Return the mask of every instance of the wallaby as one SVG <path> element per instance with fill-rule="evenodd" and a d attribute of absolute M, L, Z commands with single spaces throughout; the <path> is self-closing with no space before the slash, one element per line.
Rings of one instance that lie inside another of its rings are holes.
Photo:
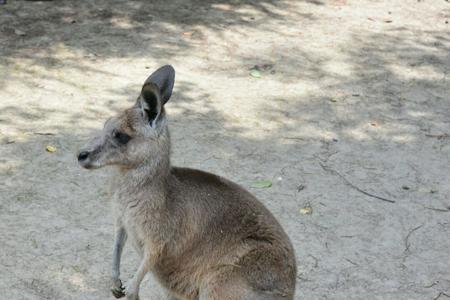
<path fill-rule="evenodd" d="M 288 237 L 272 214 L 250 193 L 238 185 L 221 177 L 194 169 L 170 167 L 170 140 L 164 106 L 171 96 L 175 78 L 175 70 L 167 64 L 151 74 L 145 82 L 135 105 L 116 116 L 107 120 L 100 135 L 93 138 L 78 154 L 78 161 L 83 168 L 92 169 L 114 164 L 118 169 L 114 181 L 113 205 L 115 214 L 116 236 L 113 253 L 112 274 L 112 293 L 117 298 L 138 299 L 139 286 L 146 273 L 151 271 L 167 291 L 169 299 L 232 300 L 249 299 L 293 299 L 296 279 L 296 264 L 293 247 Z M 121 253 L 128 236 L 142 259 L 137 271 L 125 289 L 119 277 Z"/>

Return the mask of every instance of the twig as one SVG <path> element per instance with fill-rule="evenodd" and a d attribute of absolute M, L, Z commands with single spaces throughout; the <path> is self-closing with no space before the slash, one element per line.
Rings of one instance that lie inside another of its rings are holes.
<path fill-rule="evenodd" d="M 440 282 L 437 280 L 432 283 L 428 285 L 424 286 L 424 288 L 430 288 L 438 284 Z"/>
<path fill-rule="evenodd" d="M 444 296 L 448 298 L 450 298 L 450 295 L 446 293 L 442 292 L 440 292 L 437 296 L 433 298 L 433 300 L 437 300 L 438 299 L 442 296 Z"/>
<path fill-rule="evenodd" d="M 356 263 L 347 258 L 343 258 L 350 263 L 355 266 L 359 266 L 360 265 Z"/>
<path fill-rule="evenodd" d="M 282 137 L 283 139 L 294 140 L 306 140 L 306 138 L 300 137 Z"/>
<path fill-rule="evenodd" d="M 446 133 L 442 133 L 444 134 L 425 134 L 426 137 L 431 137 L 439 139 L 450 138 L 450 134 Z"/>
<path fill-rule="evenodd" d="M 312 257 L 314 261 L 314 265 L 313 268 L 317 268 L 318 266 L 319 260 L 314 256 L 310 254 L 308 256 Z"/>
<path fill-rule="evenodd" d="M 413 233 L 422 227 L 423 227 L 424 224 L 420 225 L 412 229 L 407 235 L 405 239 L 405 248 L 404 253 L 409 252 L 410 245 L 409 240 L 409 239 L 412 234 Z"/>
<path fill-rule="evenodd" d="M 424 206 L 425 209 L 434 210 L 434 211 L 443 212 L 450 212 L 450 209 L 446 208 L 448 209 L 443 209 L 430 207 Z"/>
<path fill-rule="evenodd" d="M 381 200 L 387 202 L 391 203 L 395 203 L 396 201 L 379 196 L 375 195 L 363 190 L 352 183 L 344 176 L 337 171 L 333 169 L 332 169 L 320 162 L 319 163 L 323 169 L 336 175 L 343 179 L 346 184 L 354 189 L 367 196 Z"/>
<path fill-rule="evenodd" d="M 42 135 L 51 136 L 55 135 L 55 133 L 45 132 L 33 132 L 33 134 L 38 135 Z"/>

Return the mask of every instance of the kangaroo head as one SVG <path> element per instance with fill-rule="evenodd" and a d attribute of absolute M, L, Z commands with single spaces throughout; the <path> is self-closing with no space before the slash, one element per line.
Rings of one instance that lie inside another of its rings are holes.
<path fill-rule="evenodd" d="M 108 165 L 117 165 L 125 169 L 130 169 L 145 165 L 156 167 L 164 162 L 168 162 L 170 149 L 170 144 L 164 105 L 170 98 L 174 84 L 175 74 L 173 67 L 167 65 L 160 68 L 150 75 L 145 82 L 135 105 L 121 113 L 107 120 L 101 132 L 90 140 L 80 151 L 78 155 L 78 160 L 81 166 L 88 169 L 99 168 Z"/>

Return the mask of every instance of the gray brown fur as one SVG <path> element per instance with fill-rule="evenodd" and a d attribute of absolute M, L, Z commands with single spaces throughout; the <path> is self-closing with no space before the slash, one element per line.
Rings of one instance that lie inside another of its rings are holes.
<path fill-rule="evenodd" d="M 293 299 L 295 290 L 296 266 L 293 248 L 288 237 L 272 214 L 253 196 L 239 185 L 218 176 L 198 170 L 170 167 L 170 139 L 163 105 L 169 100 L 173 88 L 174 70 L 169 66 L 164 66 L 151 75 L 144 86 L 136 105 L 107 121 L 101 134 L 90 141 L 79 155 L 80 164 L 86 168 L 96 168 L 108 165 L 117 165 L 117 173 L 115 177 L 113 202 L 116 224 L 116 242 L 113 257 L 112 292 L 117 298 L 126 295 L 127 299 L 138 299 L 139 285 L 146 273 L 150 271 L 168 291 L 171 299 L 225 299 L 229 300 L 248 299 Z M 138 270 L 124 292 L 119 276 L 120 256 L 127 237 L 143 259 Z M 118 142 L 116 132 L 126 133 L 130 140 L 124 144 Z"/>

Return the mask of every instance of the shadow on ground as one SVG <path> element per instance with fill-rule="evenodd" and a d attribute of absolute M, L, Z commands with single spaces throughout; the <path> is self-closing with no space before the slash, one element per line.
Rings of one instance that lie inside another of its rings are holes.
<path fill-rule="evenodd" d="M 112 239 L 112 222 L 109 217 L 108 197 L 104 187 L 108 171 L 86 172 L 77 167 L 74 154 L 90 131 L 101 126 L 101 120 L 133 103 L 141 83 L 102 64 L 106 61 L 131 67 L 143 57 L 151 62 L 177 59 L 182 71 L 178 78 L 173 98 L 168 105 L 176 164 L 209 170 L 238 182 L 256 194 L 280 220 L 293 240 L 299 263 L 298 298 L 325 299 L 331 294 L 337 299 L 360 299 L 359 295 L 380 295 L 381 299 L 399 298 L 418 299 L 431 298 L 450 289 L 448 255 L 449 176 L 442 166 L 449 164 L 448 135 L 450 131 L 448 103 L 450 34 L 444 31 L 410 29 L 396 25 L 382 32 L 361 32 L 352 34 L 346 47 L 335 47 L 333 56 L 289 40 L 293 36 L 268 27 L 279 22 L 293 27 L 301 18 L 307 22 L 318 22 L 317 16 L 307 11 L 285 13 L 296 7 L 292 1 L 139 1 L 83 2 L 55 1 L 38 3 L 16 2 L 2 11 L 1 67 L 9 71 L 0 76 L 3 101 L 0 107 L 0 188 L 0 230 L 6 241 L 1 245 L 0 264 L 7 270 L 0 275 L 0 287 L 12 288 L 12 299 L 31 298 L 68 298 L 97 299 L 108 295 L 109 251 Z M 211 73 L 195 69 L 198 58 L 208 54 L 200 51 L 211 35 L 227 40 L 230 27 L 240 31 L 260 31 L 279 35 L 287 41 L 256 53 L 237 50 L 228 66 L 213 56 Z M 246 67 L 269 58 L 273 60 L 260 79 L 249 77 Z M 125 260 L 124 274 L 131 275 L 137 263 L 131 251 Z M 259 179 L 272 180 L 272 189 L 252 189 L 252 183 Z M 301 1 L 306 7 L 327 6 L 326 1 Z M 104 84 L 79 82 L 95 77 L 111 80 Z M 299 209 L 305 206 L 314 208 L 311 216 L 300 215 Z M 161 295 L 161 291 L 146 288 L 145 295 Z M 76 93 L 94 94 L 91 99 L 78 99 Z M 46 145 L 54 145 L 58 150 L 54 153 L 45 152 Z M 17 81 L 25 87 L 21 91 L 11 88 Z M 396 203 L 381 201 L 372 195 L 390 199 Z M 195 66 L 181 63 L 184 58 Z M 42 80 L 53 84 L 39 86 Z M 20 101 L 13 101 L 16 92 Z M 54 83 L 60 82 L 67 91 Z"/>

